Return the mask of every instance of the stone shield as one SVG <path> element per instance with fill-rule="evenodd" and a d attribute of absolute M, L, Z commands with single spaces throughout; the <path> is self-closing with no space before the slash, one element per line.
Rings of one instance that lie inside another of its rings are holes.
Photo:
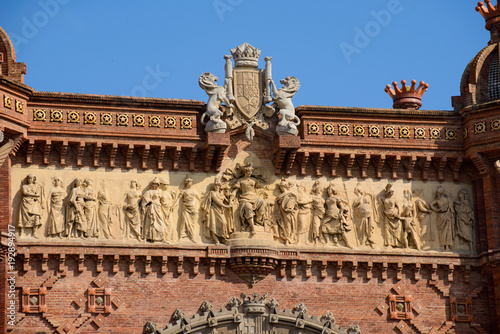
<path fill-rule="evenodd" d="M 262 104 L 263 94 L 263 87 L 261 69 L 247 68 L 235 68 L 233 73 L 234 77 L 234 83 L 235 99 L 236 105 L 241 114 L 248 120 L 252 120 L 259 111 Z"/>

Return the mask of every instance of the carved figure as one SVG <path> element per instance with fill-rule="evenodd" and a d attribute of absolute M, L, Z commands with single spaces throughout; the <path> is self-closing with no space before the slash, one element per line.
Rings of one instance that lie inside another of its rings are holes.
<path fill-rule="evenodd" d="M 111 227 L 113 223 L 112 216 L 112 211 L 113 205 L 109 198 L 108 190 L 108 186 L 106 182 L 102 182 L 102 189 L 98 192 L 97 196 L 98 202 L 98 211 L 99 229 L 103 234 L 106 239 L 112 238 Z"/>
<path fill-rule="evenodd" d="M 346 233 L 352 229 L 351 225 L 349 224 L 348 217 L 349 210 L 347 203 L 339 198 L 333 184 L 330 184 L 327 188 L 326 210 L 325 215 L 322 220 L 320 229 L 322 236 L 322 241 L 325 242 L 331 241 L 336 246 L 342 239 L 347 247 L 352 248 L 347 238 Z"/>
<path fill-rule="evenodd" d="M 161 203 L 165 226 L 164 227 L 164 234 L 166 243 L 173 240 L 173 224 L 170 219 L 172 212 L 174 208 L 177 197 L 174 193 L 168 190 L 168 183 L 165 179 L 160 179 L 160 186 L 162 193 L 160 201 Z"/>
<path fill-rule="evenodd" d="M 465 189 L 461 189 L 458 194 L 458 200 L 454 204 L 456 215 L 455 236 L 460 238 L 460 240 L 468 245 L 470 251 L 474 250 L 473 249 L 474 230 L 475 221 L 473 209 L 469 197 L 469 192 Z"/>
<path fill-rule="evenodd" d="M 312 192 L 312 214 L 311 235 L 310 240 L 316 245 L 320 239 L 321 236 L 320 231 L 321 222 L 324 216 L 325 212 L 325 201 L 322 195 L 323 190 L 320 185 L 320 181 L 316 180 L 312 187 L 311 194 Z"/>
<path fill-rule="evenodd" d="M 223 86 L 217 86 L 216 81 L 219 79 L 211 73 L 205 72 L 199 76 L 199 86 L 206 92 L 209 97 L 206 107 L 206 112 L 201 116 L 201 121 L 205 126 L 205 132 L 225 132 L 227 126 L 225 122 L 220 119 L 223 114 L 223 112 L 219 109 L 222 102 L 224 102 L 228 108 L 233 108 L 233 106 L 228 99 L 226 95 L 226 88 Z M 209 117 L 209 121 L 205 122 L 205 117 Z"/>
<path fill-rule="evenodd" d="M 204 211 L 203 220 L 202 220 L 205 227 L 204 235 L 211 240 L 217 245 L 229 238 L 229 234 L 235 231 L 228 225 L 228 210 L 233 207 L 227 203 L 227 199 L 225 196 L 221 187 L 221 180 L 217 177 L 214 182 L 210 191 L 206 195 L 201 206 Z"/>
<path fill-rule="evenodd" d="M 413 192 L 413 197 L 415 205 L 416 213 L 416 218 L 420 226 L 422 241 L 434 241 L 434 235 L 431 224 L 430 215 L 431 210 L 429 205 L 426 201 L 422 199 L 423 195 L 423 189 L 415 189 Z"/>
<path fill-rule="evenodd" d="M 86 218 L 87 224 L 87 236 L 92 237 L 99 237 L 100 230 L 99 226 L 98 213 L 98 209 L 97 194 L 93 187 L 93 180 L 89 178 L 86 178 L 83 183 L 85 195 L 84 199 L 85 201 L 84 210 Z"/>
<path fill-rule="evenodd" d="M 70 195 L 69 205 L 68 212 L 68 230 L 67 234 L 69 238 L 74 237 L 80 237 L 87 238 L 87 219 L 84 211 L 85 205 L 85 193 L 82 187 L 82 181 L 79 177 L 74 180 L 74 185 Z"/>
<path fill-rule="evenodd" d="M 297 243 L 297 219 L 298 203 L 297 196 L 290 191 L 294 184 L 282 178 L 278 186 L 281 193 L 276 197 L 275 204 L 275 216 L 279 231 L 279 237 L 284 241 L 286 245 Z"/>
<path fill-rule="evenodd" d="M 391 184 L 387 184 L 385 188 L 382 200 L 384 223 L 384 246 L 400 247 L 404 247 L 405 243 L 404 241 L 403 226 L 400 216 L 399 210 L 396 199 L 393 197 L 394 191 Z"/>
<path fill-rule="evenodd" d="M 416 217 L 416 209 L 415 204 L 412 199 L 412 196 L 410 190 L 403 190 L 403 200 L 401 206 L 401 219 L 404 223 L 403 228 L 403 244 L 406 249 L 412 242 L 414 247 L 418 250 L 420 250 L 421 241 L 420 240 L 420 229 L 417 222 Z"/>
<path fill-rule="evenodd" d="M 277 89 L 273 80 L 270 80 L 273 93 L 273 106 L 278 106 L 281 118 L 276 129 L 278 133 L 297 135 L 298 133 L 297 127 L 300 123 L 300 119 L 295 114 L 295 109 L 291 100 L 300 87 L 300 83 L 298 79 L 292 76 L 288 76 L 284 79 L 280 80 L 280 82 L 284 87 Z"/>
<path fill-rule="evenodd" d="M 451 248 L 453 241 L 452 229 L 454 220 L 454 212 L 453 203 L 451 197 L 441 185 L 437 188 L 435 200 L 430 204 L 431 209 L 437 213 L 437 225 L 439 241 L 440 245 L 446 250 Z"/>
<path fill-rule="evenodd" d="M 311 211 L 313 199 L 311 195 L 306 192 L 306 189 L 304 184 L 301 183 L 297 185 L 297 202 L 298 206 L 297 225 L 297 237 L 298 241 L 301 241 L 301 236 L 305 234 L 310 231 L 311 223 Z"/>
<path fill-rule="evenodd" d="M 255 179 L 251 177 L 254 169 L 252 163 L 249 162 L 238 168 L 243 172 L 243 176 L 237 182 L 233 184 L 232 189 L 233 196 L 239 199 L 240 206 L 238 210 L 243 231 L 249 228 L 251 234 L 255 234 L 255 225 L 265 226 L 266 201 L 258 196 L 256 189 L 258 188 L 262 188 L 262 185 Z"/>
<path fill-rule="evenodd" d="M 36 183 L 36 178 L 33 174 L 29 174 L 25 179 L 21 188 L 22 197 L 19 212 L 18 228 L 20 229 L 20 236 L 21 238 L 28 228 L 32 237 L 37 238 L 36 232 L 42 226 L 41 219 L 42 211 L 44 207 L 42 195 L 43 191 Z"/>
<path fill-rule="evenodd" d="M 363 190 L 362 186 L 358 183 L 354 189 L 354 193 L 357 197 L 352 204 L 353 209 L 355 226 L 357 233 L 357 238 L 360 245 L 365 245 L 373 248 L 374 243 L 373 239 L 374 223 L 379 224 L 378 219 L 379 215 L 375 199 L 373 195 L 369 194 Z"/>
<path fill-rule="evenodd" d="M 124 235 L 128 238 L 133 238 L 134 236 L 137 240 L 142 241 L 143 237 L 141 222 L 140 204 L 142 196 L 140 190 L 140 186 L 136 180 L 130 180 L 130 190 L 126 193 L 125 198 L 125 203 L 126 203 L 123 207 L 125 214 L 125 226 L 122 226 L 122 230 L 124 231 Z"/>
<path fill-rule="evenodd" d="M 62 179 L 58 177 L 53 179 L 53 188 L 49 191 L 48 198 L 48 206 L 50 209 L 48 217 L 47 230 L 47 235 L 61 238 L 66 231 L 65 225 L 64 208 L 64 199 L 67 195 L 65 190 L 62 184 Z"/>
<path fill-rule="evenodd" d="M 188 177 L 184 181 L 184 189 L 181 191 L 180 196 L 182 202 L 181 219 L 181 223 L 179 229 L 179 239 L 186 237 L 194 242 L 194 238 L 195 226 L 198 220 L 198 203 L 201 199 L 200 194 L 196 190 L 191 188 L 193 184 L 193 180 Z"/>
<path fill-rule="evenodd" d="M 164 240 L 164 227 L 165 225 L 161 202 L 162 193 L 159 188 L 160 184 L 158 177 L 155 177 L 150 184 L 150 189 L 144 193 L 142 201 L 142 209 L 144 213 L 144 223 L 143 238 L 146 240 L 151 242 Z"/>

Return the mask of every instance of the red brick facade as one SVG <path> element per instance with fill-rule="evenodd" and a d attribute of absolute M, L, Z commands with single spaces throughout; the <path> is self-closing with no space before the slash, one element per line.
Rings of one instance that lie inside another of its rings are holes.
<path fill-rule="evenodd" d="M 500 101 L 488 97 L 488 73 L 499 44 L 493 44 L 482 50 L 466 69 L 461 85 L 461 96 L 453 98 L 454 111 L 299 106 L 295 110 L 301 121 L 298 136 L 278 135 L 272 130 L 256 130 L 254 141 L 247 141 L 244 126 L 222 133 L 205 133 L 200 118 L 207 108 L 203 101 L 39 92 L 23 84 L 24 63 L 16 63 L 12 46 L 5 32 L 0 29 L 0 51 L 3 61 L 0 65 L 0 129 L 5 137 L 1 145 L 11 144 L 6 160 L 0 162 L 0 231 L 2 235 L 0 258 L 0 296 L 8 296 L 8 275 L 14 275 L 16 281 L 15 298 L 0 298 L 0 333 L 142 333 L 148 320 L 162 328 L 176 321 L 172 316 L 176 310 L 183 310 L 187 318 L 204 312 L 199 309 L 203 301 L 209 301 L 215 309 L 225 309 L 232 296 L 268 293 L 278 301 L 280 309 L 291 310 L 302 301 L 307 307 L 307 314 L 320 317 L 330 311 L 342 328 L 358 323 L 363 333 L 500 333 L 500 174 L 494 165 L 500 158 Z M 276 176 L 358 180 L 468 184 L 473 190 L 476 241 L 472 252 L 418 252 L 339 248 L 334 250 L 310 247 L 280 246 L 264 249 L 209 244 L 173 245 L 153 243 L 129 244 L 103 240 L 96 242 L 73 240 L 53 242 L 49 240 L 17 240 L 14 269 L 9 266 L 9 225 L 15 227 L 18 207 L 11 206 L 19 184 L 12 181 L 12 172 L 33 167 L 65 171 L 95 171 L 203 173 L 209 177 L 220 174 L 224 159 L 234 159 L 240 152 L 248 152 L 267 162 Z M 242 278 L 246 271 L 257 268 L 263 279 L 252 283 Z M 15 324 L 9 323 L 8 302 L 16 302 Z"/>

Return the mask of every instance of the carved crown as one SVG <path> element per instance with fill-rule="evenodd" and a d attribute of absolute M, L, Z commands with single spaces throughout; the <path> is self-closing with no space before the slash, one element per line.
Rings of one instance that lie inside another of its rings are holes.
<path fill-rule="evenodd" d="M 485 4 L 482 2 L 478 2 L 478 4 L 475 9 L 483 16 L 486 22 L 486 26 L 485 26 L 487 30 L 490 30 L 495 24 L 500 23 L 500 8 L 498 8 L 498 4 L 496 7 L 492 5 L 490 0 L 485 0 Z"/>
<path fill-rule="evenodd" d="M 235 62 L 235 66 L 250 67 L 258 67 L 258 60 L 260 56 L 261 50 L 254 47 L 247 43 L 243 43 L 243 44 L 235 48 L 230 50 Z"/>
<path fill-rule="evenodd" d="M 421 100 L 422 96 L 425 92 L 429 86 L 429 85 L 421 81 L 416 89 L 416 80 L 411 80 L 411 86 L 406 86 L 406 80 L 401 80 L 402 88 L 400 90 L 396 81 L 393 82 L 393 90 L 390 85 L 386 85 L 385 91 L 390 95 L 393 100 L 393 109 L 413 109 L 418 110 L 422 105 Z"/>

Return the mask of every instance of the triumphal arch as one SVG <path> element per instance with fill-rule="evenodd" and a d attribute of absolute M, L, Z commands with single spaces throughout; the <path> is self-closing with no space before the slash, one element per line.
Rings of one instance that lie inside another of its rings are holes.
<path fill-rule="evenodd" d="M 280 63 L 246 42 L 220 55 L 222 65 L 199 75 L 198 84 L 207 95 L 205 101 L 42 92 L 23 84 L 27 65 L 17 62 L 9 36 L 0 28 L 0 225 L 2 250 L 0 260 L 0 331 L 11 333 L 346 333 L 499 333 L 500 310 L 500 120 L 499 41 L 500 12 L 487 1 L 477 7 L 491 33 L 491 41 L 467 66 L 451 111 L 421 109 L 428 84 L 422 81 L 395 82 L 384 89 L 393 101 L 393 109 L 294 105 L 294 95 L 300 92 L 300 81 L 291 70 L 285 78 L 273 78 L 272 63 Z"/>

